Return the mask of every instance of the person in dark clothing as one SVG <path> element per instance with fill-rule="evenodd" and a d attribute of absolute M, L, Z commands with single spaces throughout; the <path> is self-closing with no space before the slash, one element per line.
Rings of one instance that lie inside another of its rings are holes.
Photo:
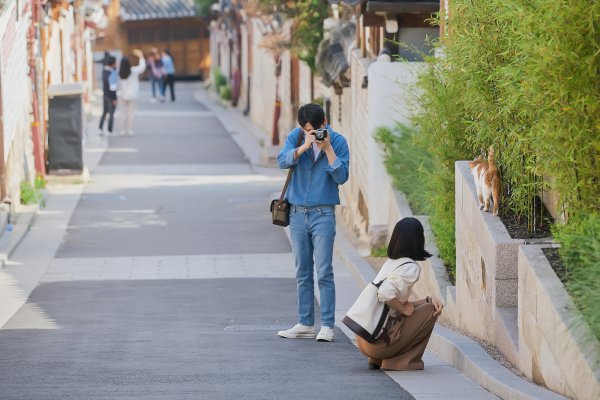
<path fill-rule="evenodd" d="M 171 53 L 168 49 L 165 49 L 162 54 L 161 60 L 166 74 L 164 78 L 163 94 L 166 95 L 166 90 L 168 86 L 170 89 L 171 97 L 171 101 L 175 102 L 175 94 L 174 87 L 175 77 L 174 79 L 175 69 L 173 57 Z"/>
<path fill-rule="evenodd" d="M 108 113 L 108 129 L 109 135 L 112 134 L 114 121 L 114 115 L 117 103 L 117 89 L 118 81 L 116 69 L 116 60 L 114 56 L 109 56 L 104 67 L 102 79 L 103 83 L 103 112 L 99 122 L 100 135 L 104 135 L 103 127 L 105 119 Z"/>

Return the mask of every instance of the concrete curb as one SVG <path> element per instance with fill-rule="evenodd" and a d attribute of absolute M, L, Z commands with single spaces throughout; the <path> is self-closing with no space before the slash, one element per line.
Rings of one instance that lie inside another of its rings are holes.
<path fill-rule="evenodd" d="M 16 219 L 16 223 L 13 224 L 12 228 L 9 232 L 6 228 L 0 237 L 0 269 L 3 268 L 6 262 L 10 257 L 29 231 L 35 220 L 35 218 L 41 207 L 40 205 L 46 200 L 47 192 L 46 190 L 40 203 L 41 204 L 28 205 L 19 206 L 19 211 L 18 211 L 11 215 L 10 219 Z"/>
<path fill-rule="evenodd" d="M 49 179 L 42 201 L 47 203 L 49 213 L 38 214 L 41 209 L 39 205 L 31 206 L 19 206 L 17 216 L 12 232 L 0 236 L 0 304 L 0 330 L 10 320 L 27 301 L 32 292 L 37 287 L 60 244 L 58 237 L 63 237 L 70 219 L 78 203 L 84 188 L 84 184 L 79 185 L 71 182 Z M 84 149 L 84 163 L 91 171 L 98 165 L 102 156 L 108 145 L 107 141 L 99 138 L 95 138 L 88 142 Z M 16 268 L 10 264 L 3 268 L 9 259 L 21 245 L 30 246 L 30 240 L 37 244 L 37 250 L 44 254 L 42 258 L 38 259 L 27 250 L 16 252 L 21 257 L 29 258 L 26 268 Z M 50 241 L 40 240 L 40 232 L 47 229 L 54 230 L 55 236 Z M 89 125 L 94 122 L 93 116 L 86 115 L 86 132 L 89 133 Z M 56 198 L 53 189 L 58 189 Z M 66 188 L 76 188 L 73 190 L 63 190 Z M 81 175 L 77 175 L 81 180 Z"/>
<path fill-rule="evenodd" d="M 462 373 L 484 388 L 503 399 L 527 400 L 540 399 L 556 400 L 566 398 L 518 377 L 496 361 L 477 343 L 469 338 L 444 327 L 436 326 L 429 342 L 428 349 Z M 375 272 L 368 263 L 359 255 L 346 236 L 342 229 L 337 229 L 334 252 L 345 264 L 352 273 L 359 285 L 364 286 L 375 277 Z"/>

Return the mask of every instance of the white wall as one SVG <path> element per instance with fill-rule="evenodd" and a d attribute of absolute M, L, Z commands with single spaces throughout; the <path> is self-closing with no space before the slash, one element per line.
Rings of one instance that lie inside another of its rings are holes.
<path fill-rule="evenodd" d="M 10 5 L 5 5 L 0 20 L 0 52 L 3 56 L 0 66 L 1 74 L 4 146 L 4 160 L 0 160 L 0 162 L 6 162 L 7 178 L 7 188 L 11 197 L 18 199 L 21 180 L 27 180 L 32 181 L 35 174 L 33 164 L 33 144 L 31 138 L 31 122 L 30 118 L 32 89 L 30 80 L 27 74 L 28 68 L 27 39 L 27 31 L 30 20 L 30 12 L 20 15 L 17 21 L 15 11 L 16 13 L 15 2 Z"/>
<path fill-rule="evenodd" d="M 367 148 L 369 161 L 368 186 L 366 190 L 368 194 L 368 204 L 371 226 L 387 226 L 389 221 L 388 204 L 388 197 L 386 192 L 390 186 L 390 178 L 385 169 L 383 153 L 379 144 L 375 142 L 374 135 L 377 128 L 383 126 L 394 127 L 398 121 L 407 124 L 415 101 L 418 95 L 415 85 L 419 71 L 424 67 L 424 63 L 395 62 L 377 61 L 369 65 L 368 72 L 368 131 Z"/>

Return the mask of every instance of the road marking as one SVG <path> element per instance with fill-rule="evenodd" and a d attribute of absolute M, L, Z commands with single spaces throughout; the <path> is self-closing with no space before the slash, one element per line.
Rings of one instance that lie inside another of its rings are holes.
<path fill-rule="evenodd" d="M 151 280 L 184 279 L 257 278 L 295 278 L 294 260 L 291 253 L 276 253 L 272 254 L 207 255 L 126 257 L 70 258 L 58 258 L 52 262 L 42 280 L 43 282 L 117 280 Z"/>
<path fill-rule="evenodd" d="M 265 331 L 278 331 L 288 329 L 289 325 L 284 326 L 282 325 L 231 325 L 233 326 L 228 326 L 224 328 L 225 331 L 232 332 L 244 332 Z"/>

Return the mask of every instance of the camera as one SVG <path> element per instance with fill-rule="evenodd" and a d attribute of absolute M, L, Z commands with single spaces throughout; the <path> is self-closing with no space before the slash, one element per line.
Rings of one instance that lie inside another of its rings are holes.
<path fill-rule="evenodd" d="M 315 135 L 316 141 L 324 141 L 328 134 L 328 130 L 325 128 L 321 128 L 316 130 Z"/>

